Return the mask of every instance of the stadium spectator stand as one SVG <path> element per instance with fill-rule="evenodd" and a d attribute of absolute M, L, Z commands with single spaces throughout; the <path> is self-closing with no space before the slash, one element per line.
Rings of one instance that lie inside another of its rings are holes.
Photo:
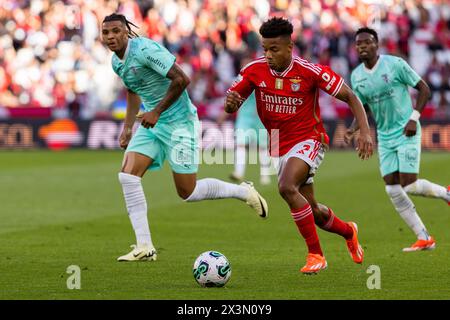
<path fill-rule="evenodd" d="M 192 80 L 189 90 L 201 118 L 214 119 L 220 114 L 225 90 L 237 74 L 241 58 L 261 55 L 258 37 L 258 27 L 271 15 L 287 16 L 295 26 L 294 37 L 298 54 L 316 63 L 328 64 L 348 80 L 350 72 L 358 63 L 352 43 L 354 32 L 359 26 L 370 25 L 379 31 L 383 52 L 401 56 L 407 60 L 418 73 L 426 79 L 434 94 L 422 116 L 437 119 L 450 119 L 450 3 L 445 0 L 387 0 L 383 1 L 369 0 L 158 0 L 1 0 L 0 5 L 0 110 L 0 117 L 23 116 L 47 116 L 55 113 L 75 118 L 88 119 L 123 115 L 124 95 L 123 86 L 110 67 L 110 53 L 101 45 L 99 29 L 104 16 L 116 11 L 123 13 L 140 27 L 138 33 L 162 43 L 177 56 L 177 60 Z M 349 116 L 349 109 L 335 100 L 322 95 L 322 115 L 326 119 Z M 43 112 L 35 110 L 40 108 L 47 109 Z M 16 108 L 27 108 L 18 112 Z"/>

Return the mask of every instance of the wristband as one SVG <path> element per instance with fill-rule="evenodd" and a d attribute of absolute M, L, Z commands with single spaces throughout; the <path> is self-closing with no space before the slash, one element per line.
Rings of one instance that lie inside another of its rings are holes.
<path fill-rule="evenodd" d="M 414 109 L 410 117 L 410 120 L 416 121 L 416 123 L 419 119 L 421 115 L 420 112 Z"/>

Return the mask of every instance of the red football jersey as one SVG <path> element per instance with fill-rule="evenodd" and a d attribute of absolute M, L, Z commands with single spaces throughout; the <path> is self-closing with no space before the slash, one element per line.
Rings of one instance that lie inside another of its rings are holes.
<path fill-rule="evenodd" d="M 229 90 L 238 92 L 245 99 L 255 90 L 257 109 L 260 119 L 269 133 L 270 139 L 270 156 L 281 156 L 288 152 L 293 146 L 302 141 L 309 139 L 313 139 L 325 144 L 329 144 L 329 138 L 324 128 L 320 115 L 320 108 L 318 100 L 320 88 L 334 97 L 339 91 L 344 83 L 343 78 L 336 73 L 330 67 L 311 63 L 297 56 L 293 56 L 291 63 L 284 72 L 278 73 L 270 68 L 264 57 L 255 60 L 248 64 L 242 69 L 238 78 Z"/>

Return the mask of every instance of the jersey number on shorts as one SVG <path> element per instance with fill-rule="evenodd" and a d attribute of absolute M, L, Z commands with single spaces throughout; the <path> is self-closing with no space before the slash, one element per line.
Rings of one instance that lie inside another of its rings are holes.
<path fill-rule="evenodd" d="M 313 152 L 311 152 L 310 153 L 311 145 L 305 144 L 301 150 L 297 151 L 297 153 L 302 154 L 304 154 L 310 152 L 307 158 L 309 158 L 314 161 L 318 153 L 319 146 L 317 142 L 316 141 L 315 146 Z"/>

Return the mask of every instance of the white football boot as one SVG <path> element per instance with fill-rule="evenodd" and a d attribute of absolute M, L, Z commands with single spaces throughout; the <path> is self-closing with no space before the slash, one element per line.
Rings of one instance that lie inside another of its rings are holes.
<path fill-rule="evenodd" d="M 156 261 L 157 257 L 156 250 L 155 248 L 148 245 L 132 245 L 130 246 L 134 249 L 132 251 L 125 255 L 121 256 L 117 259 L 119 262 L 126 261 L 124 262 L 139 261 Z"/>
<path fill-rule="evenodd" d="M 255 210 L 258 215 L 262 218 L 267 218 L 268 216 L 268 206 L 266 201 L 258 192 L 254 187 L 252 182 L 245 181 L 240 184 L 240 185 L 244 187 L 248 188 L 248 197 L 246 201 L 246 202 L 251 208 Z"/>

